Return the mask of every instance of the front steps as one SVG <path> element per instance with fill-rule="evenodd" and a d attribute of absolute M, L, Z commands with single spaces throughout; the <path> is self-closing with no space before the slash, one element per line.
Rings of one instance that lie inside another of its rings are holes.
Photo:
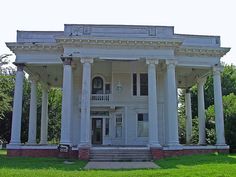
<path fill-rule="evenodd" d="M 152 160 L 152 156 L 149 148 L 144 147 L 140 148 L 119 147 L 99 148 L 94 147 L 90 149 L 90 161 L 150 161 Z"/>

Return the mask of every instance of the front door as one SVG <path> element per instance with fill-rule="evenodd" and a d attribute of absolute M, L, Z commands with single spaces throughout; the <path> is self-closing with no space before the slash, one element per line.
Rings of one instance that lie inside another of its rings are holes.
<path fill-rule="evenodd" d="M 102 128 L 103 123 L 102 118 L 93 118 L 92 121 L 92 144 L 102 144 L 102 140 L 103 134 L 102 135 L 103 126 Z"/>

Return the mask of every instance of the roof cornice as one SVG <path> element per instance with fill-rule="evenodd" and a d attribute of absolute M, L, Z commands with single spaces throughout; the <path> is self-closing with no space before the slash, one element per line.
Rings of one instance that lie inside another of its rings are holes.
<path fill-rule="evenodd" d="M 55 43 L 19 43 L 15 42 L 13 43 L 6 43 L 7 47 L 12 51 L 15 53 L 15 52 L 24 51 L 62 51 L 63 49 L 64 48 L 60 45 Z"/>
<path fill-rule="evenodd" d="M 124 39 L 118 38 L 107 38 L 101 37 L 103 38 L 97 37 L 76 37 L 72 36 L 74 37 L 62 37 L 56 38 L 56 42 L 61 44 L 63 45 L 67 45 L 86 46 L 93 46 L 105 48 L 124 48 L 122 47 L 129 48 L 174 48 L 179 47 L 182 43 L 182 41 L 174 39 L 156 39 L 142 38 L 138 39 L 128 38 L 127 39 L 123 38 Z"/>
<path fill-rule="evenodd" d="M 195 47 L 183 46 L 179 48 L 176 48 L 175 51 L 175 55 L 180 56 L 200 56 L 217 57 L 223 57 L 226 53 L 230 51 L 230 48 L 224 48 L 222 47 L 218 48 L 202 47 Z"/>

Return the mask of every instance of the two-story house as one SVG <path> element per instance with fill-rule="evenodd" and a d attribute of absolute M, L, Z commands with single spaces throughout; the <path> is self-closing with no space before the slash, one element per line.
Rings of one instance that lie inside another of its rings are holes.
<path fill-rule="evenodd" d="M 221 71 L 220 58 L 228 52 L 229 48 L 220 47 L 220 36 L 174 34 L 174 27 L 168 26 L 86 25 L 85 25 L 69 24 L 64 26 L 64 31 L 17 31 L 17 42 L 6 44 L 16 55 L 15 65 L 17 66 L 11 136 L 11 140 L 8 146 L 8 155 L 57 156 L 57 146 L 49 146 L 47 142 L 48 112 L 48 88 L 53 87 L 59 87 L 63 90 L 60 144 L 72 147 L 72 151 L 82 159 L 89 159 L 89 154 L 93 148 L 131 147 L 135 148 L 144 147 L 150 150 L 155 159 L 175 154 L 190 154 L 197 151 L 202 152 L 227 151 L 228 147 L 225 143 L 220 71 Z M 178 131 L 178 101 L 177 88 L 186 89 L 186 141 L 190 144 L 192 128 L 191 97 L 189 90 L 195 83 L 198 87 L 199 144 L 194 146 L 180 145 Z M 216 129 L 217 144 L 213 146 L 205 146 L 205 117 L 204 94 L 204 84 L 207 76 L 213 74 L 214 82 L 214 94 Z M 31 92 L 29 124 L 29 138 L 27 144 L 22 145 L 20 139 L 22 112 L 23 71 L 29 74 L 31 81 Z M 37 107 L 36 86 L 37 82 L 43 86 L 42 101 L 40 143 L 36 145 L 36 123 Z"/>

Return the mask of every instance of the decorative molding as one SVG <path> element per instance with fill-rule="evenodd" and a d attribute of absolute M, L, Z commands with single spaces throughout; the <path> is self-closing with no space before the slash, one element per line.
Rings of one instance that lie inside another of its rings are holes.
<path fill-rule="evenodd" d="M 206 77 L 197 77 L 196 80 L 199 85 L 204 85 L 206 82 Z"/>
<path fill-rule="evenodd" d="M 61 57 L 61 61 L 62 60 L 64 65 L 71 65 L 72 62 L 72 58 L 70 57 Z"/>
<path fill-rule="evenodd" d="M 12 51 L 15 53 L 15 52 L 20 51 L 63 51 L 63 49 L 62 45 L 61 45 L 54 43 L 6 43 L 7 47 Z"/>
<path fill-rule="evenodd" d="M 174 39 L 171 40 L 169 39 L 164 40 L 158 39 L 153 40 L 149 39 L 121 39 L 107 38 L 83 37 L 60 37 L 62 38 L 57 38 L 56 41 L 57 42 L 63 45 L 74 45 L 80 47 L 88 47 L 107 48 L 150 48 L 154 49 L 159 48 L 174 48 L 179 47 L 182 43 L 181 41 Z"/>
<path fill-rule="evenodd" d="M 178 61 L 177 63 L 177 60 L 173 59 L 168 59 L 170 60 L 166 60 L 166 65 L 169 66 L 173 66 L 177 65 Z"/>
<path fill-rule="evenodd" d="M 175 50 L 175 55 L 182 56 L 202 56 L 219 57 L 223 57 L 226 53 L 230 51 L 230 48 L 225 48 L 221 47 L 219 48 L 199 47 L 195 46 L 197 47 L 189 47 L 185 46 L 187 47 L 183 47 L 177 48 Z"/>
<path fill-rule="evenodd" d="M 155 65 L 159 63 L 159 60 L 157 59 L 148 59 L 147 57 L 146 62 L 146 64 L 149 64 L 147 65 L 151 64 L 155 64 Z"/>
<path fill-rule="evenodd" d="M 223 71 L 223 66 L 219 65 L 217 65 L 213 67 L 212 70 L 214 75 L 219 74 Z"/>
<path fill-rule="evenodd" d="M 13 64 L 17 66 L 17 71 L 23 71 L 25 66 L 25 64 L 23 63 L 19 63 L 13 62 Z"/>
<path fill-rule="evenodd" d="M 82 58 L 81 58 L 80 62 L 81 60 L 81 63 L 85 64 L 83 63 L 87 63 L 92 64 L 94 60 L 93 58 L 89 57 L 84 57 Z"/>

